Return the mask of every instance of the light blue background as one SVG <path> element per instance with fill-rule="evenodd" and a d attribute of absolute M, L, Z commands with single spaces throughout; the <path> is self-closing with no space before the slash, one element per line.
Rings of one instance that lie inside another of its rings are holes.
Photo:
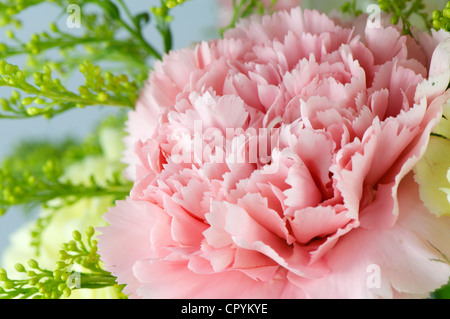
<path fill-rule="evenodd" d="M 0 159 L 9 154 L 16 143 L 21 140 L 40 137 L 51 139 L 58 139 L 68 135 L 82 138 L 91 132 L 100 119 L 117 111 L 113 108 L 101 107 L 88 107 L 84 109 L 69 111 L 50 120 L 39 118 L 20 120 L 10 120 L 0 119 Z M 174 38 L 174 49 L 189 46 L 192 42 L 211 39 L 217 36 L 217 19 L 218 15 L 217 4 L 216 0 L 192 0 L 173 10 L 174 21 L 172 25 Z M 23 14 L 24 28 L 16 34 L 23 40 L 29 39 L 31 34 L 45 29 L 59 14 L 69 15 L 65 12 L 61 12 L 57 7 L 49 3 L 28 10 Z M 24 223 L 28 219 L 17 209 L 11 209 L 7 214 L 0 218 L 0 255 L 8 244 L 9 235 Z M 132 12 L 141 12 L 159 4 L 160 0 L 125 0 Z M 146 35 L 151 43 L 160 48 L 160 38 L 153 28 L 147 28 Z M 0 86 L 0 97 L 9 97 L 11 90 Z M 6 61 L 19 65 L 25 61 L 21 58 L 13 58 Z M 0 42 L 6 42 L 5 28 L 0 28 Z M 81 28 L 83 25 L 83 20 L 81 20 Z"/>

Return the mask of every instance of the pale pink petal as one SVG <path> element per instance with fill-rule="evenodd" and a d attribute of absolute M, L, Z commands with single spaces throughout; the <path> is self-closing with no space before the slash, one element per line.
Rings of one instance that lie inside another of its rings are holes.
<path fill-rule="evenodd" d="M 279 272 L 280 280 L 275 279 L 279 276 L 274 276 L 273 280 L 265 282 L 259 281 L 252 279 L 240 271 L 236 270 L 207 275 L 203 274 L 196 274 L 189 270 L 187 266 L 187 262 L 173 262 L 167 261 L 153 262 L 150 260 L 143 260 L 136 263 L 133 269 L 136 276 L 143 285 L 137 289 L 136 297 L 142 297 L 154 299 L 262 299 L 276 299 L 286 294 L 286 290 L 290 292 L 289 296 L 293 295 L 298 297 L 303 295 L 299 289 L 295 289 L 290 283 L 286 283 L 282 278 L 286 276 L 283 272 Z M 205 287 L 215 287 L 215 293 L 213 296 L 209 289 L 205 289 Z"/>
<path fill-rule="evenodd" d="M 381 65 L 391 60 L 395 56 L 399 56 L 406 59 L 406 38 L 401 36 L 400 32 L 393 27 L 381 28 L 366 27 L 365 38 L 366 43 L 369 50 L 373 53 L 374 57 L 375 64 Z M 387 47 L 390 50 L 386 50 Z"/>
<path fill-rule="evenodd" d="M 299 160 L 299 163 L 294 165 L 295 166 L 290 167 L 286 181 L 291 187 L 283 192 L 286 196 L 286 199 L 284 203 L 288 206 L 297 209 L 301 209 L 307 207 L 312 207 L 317 205 L 322 199 L 322 194 L 316 185 L 306 165 Z"/>
<path fill-rule="evenodd" d="M 441 253 L 446 254 L 450 253 L 447 243 L 450 239 L 448 230 L 450 225 L 450 218 L 438 218 L 431 214 L 425 209 L 420 201 L 417 187 L 410 174 L 399 187 L 399 204 L 400 210 L 398 222 L 392 228 L 381 231 L 358 228 L 339 240 L 336 246 L 325 257 L 332 271 L 329 276 L 316 280 L 308 280 L 292 277 L 294 281 L 312 298 L 392 298 L 394 293 L 407 295 L 427 297 L 429 293 L 446 282 L 450 275 L 450 266 L 444 262 L 437 261 L 444 259 Z M 379 280 L 373 277 L 380 274 Z M 326 291 L 320 287 L 327 287 Z M 346 281 L 346 285 L 341 284 Z"/>
<path fill-rule="evenodd" d="M 290 221 L 291 228 L 295 237 L 300 243 L 304 244 L 315 238 L 324 238 L 331 234 L 334 234 L 339 228 L 343 228 L 351 219 L 346 216 L 346 209 L 339 211 L 333 207 L 326 207 L 318 206 L 303 209 L 295 212 L 294 218 Z"/>
<path fill-rule="evenodd" d="M 165 214 L 159 207 L 147 202 L 136 202 L 128 200 L 117 202 L 117 206 L 111 209 L 103 218 L 112 226 L 97 228 L 100 233 L 98 246 L 100 255 L 102 259 L 106 264 L 105 268 L 118 278 L 118 283 L 127 285 L 124 291 L 127 294 L 135 294 L 136 289 L 140 285 L 138 280 L 134 277 L 132 269 L 134 261 L 147 258 L 160 258 L 166 256 L 169 252 L 164 248 L 176 244 L 171 237 L 170 232 L 166 231 L 170 228 L 170 217 Z M 123 249 L 123 242 L 126 237 L 127 249 Z"/>
<path fill-rule="evenodd" d="M 289 245 L 279 237 L 267 230 L 250 217 L 247 212 L 238 206 L 224 203 L 227 209 L 227 215 L 225 225 L 225 229 L 231 236 L 235 244 L 240 248 L 256 251 L 270 258 L 285 268 L 302 276 L 312 277 L 323 276 L 328 271 L 326 265 L 318 263 L 308 267 L 309 257 L 307 251 L 294 243 L 292 246 Z"/>

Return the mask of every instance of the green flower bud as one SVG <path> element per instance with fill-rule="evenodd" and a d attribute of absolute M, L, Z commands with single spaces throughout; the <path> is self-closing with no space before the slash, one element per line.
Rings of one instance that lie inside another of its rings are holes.
<path fill-rule="evenodd" d="M 86 65 L 83 63 L 84 64 L 80 64 L 79 69 L 80 72 L 84 74 L 85 72 L 86 74 L 87 69 Z"/>
<path fill-rule="evenodd" d="M 7 272 L 2 268 L 0 268 L 0 281 L 2 281 L 3 282 L 8 280 L 7 276 Z"/>
<path fill-rule="evenodd" d="M 11 102 L 15 103 L 20 99 L 20 95 L 18 91 L 13 91 L 11 95 Z"/>
<path fill-rule="evenodd" d="M 88 236 L 89 238 L 93 236 L 95 232 L 95 231 L 94 227 L 90 226 L 86 231 L 87 238 Z"/>
<path fill-rule="evenodd" d="M 41 110 L 39 108 L 35 107 L 30 107 L 26 109 L 26 111 L 27 115 L 32 116 L 34 116 L 40 114 Z M 24 105 L 26 105 L 25 103 Z"/>
<path fill-rule="evenodd" d="M 71 251 L 77 251 L 78 249 L 75 241 L 72 240 L 68 242 L 68 250 Z"/>
<path fill-rule="evenodd" d="M 96 66 L 92 65 L 93 74 L 97 76 L 101 74 L 101 70 L 100 66 L 96 65 L 94 65 Z"/>
<path fill-rule="evenodd" d="M 169 0 L 166 2 L 166 6 L 169 8 L 173 8 L 177 6 L 178 4 L 179 3 L 175 0 Z"/>
<path fill-rule="evenodd" d="M 34 42 L 39 42 L 40 40 L 40 38 L 38 34 L 33 34 L 31 37 L 31 41 Z"/>
<path fill-rule="evenodd" d="M 65 260 L 69 258 L 69 257 L 68 253 L 64 250 L 60 250 L 59 252 L 59 256 L 61 260 Z"/>
<path fill-rule="evenodd" d="M 15 265 L 15 270 L 19 272 L 26 272 L 26 270 L 24 266 L 22 264 L 18 263 L 16 264 Z"/>
<path fill-rule="evenodd" d="M 15 80 L 22 81 L 26 78 L 25 77 L 22 71 L 17 71 L 14 76 L 17 79 Z"/>
<path fill-rule="evenodd" d="M 56 264 L 57 269 L 63 269 L 67 267 L 67 264 L 63 261 L 58 261 Z"/>
<path fill-rule="evenodd" d="M 97 96 L 97 100 L 101 102 L 103 102 L 107 101 L 108 97 L 108 96 L 109 95 L 104 92 L 100 92 Z"/>
<path fill-rule="evenodd" d="M 38 284 L 39 280 L 39 279 L 38 277 L 34 277 L 29 280 L 30 285 L 33 285 L 34 286 Z"/>
<path fill-rule="evenodd" d="M 41 105 L 45 103 L 46 102 L 45 100 L 41 98 L 38 98 L 34 100 L 34 103 L 38 105 Z"/>
<path fill-rule="evenodd" d="M 14 7 L 9 7 L 6 9 L 6 13 L 10 16 L 12 16 L 16 14 L 17 12 L 16 8 Z"/>
<path fill-rule="evenodd" d="M 11 109 L 9 102 L 9 101 L 4 98 L 1 98 L 0 100 L 0 104 L 3 111 L 10 111 Z"/>
<path fill-rule="evenodd" d="M 0 26 L 2 27 L 8 24 L 8 18 L 6 17 L 1 17 L 0 20 Z"/>
<path fill-rule="evenodd" d="M 31 175 L 27 177 L 27 184 L 31 186 L 35 184 L 36 184 L 36 177 L 35 177 L 32 175 Z"/>
<path fill-rule="evenodd" d="M 46 297 L 47 300 L 48 298 L 48 294 L 47 296 L 48 290 L 48 288 L 43 284 L 41 285 L 39 285 L 39 292 Z"/>
<path fill-rule="evenodd" d="M 38 269 L 39 267 L 39 265 L 37 261 L 33 259 L 30 259 L 28 262 L 29 267 L 33 269 Z"/>
<path fill-rule="evenodd" d="M 15 36 L 13 32 L 11 30 L 7 30 L 5 33 L 5 34 L 8 38 L 13 39 Z"/>
<path fill-rule="evenodd" d="M 45 72 L 42 76 L 42 79 L 44 83 L 47 83 L 52 81 L 52 78 L 50 74 L 46 73 Z"/>
<path fill-rule="evenodd" d="M 6 62 L 1 64 L 0 65 L 0 73 L 6 75 L 13 75 L 14 71 L 14 66 Z"/>
<path fill-rule="evenodd" d="M 34 82 L 37 86 L 40 86 L 42 83 L 43 82 L 42 77 L 42 73 L 35 72 L 34 74 L 33 72 L 33 76 Z"/>
<path fill-rule="evenodd" d="M 52 70 L 50 66 L 48 65 L 44 65 L 43 69 L 45 74 L 51 74 L 52 72 Z"/>
<path fill-rule="evenodd" d="M 377 1 L 379 2 L 379 6 L 381 10 L 386 11 L 390 8 L 390 6 L 389 1 Z"/>
<path fill-rule="evenodd" d="M 58 291 L 63 292 L 67 287 L 68 286 L 64 283 L 60 283 L 62 284 L 59 284 L 57 288 L 58 288 Z"/>
<path fill-rule="evenodd" d="M 13 289 L 14 287 L 14 283 L 12 281 L 8 280 L 4 282 L 3 287 L 8 290 Z"/>
<path fill-rule="evenodd" d="M 61 274 L 60 279 L 65 282 L 66 280 L 67 282 L 68 276 L 69 278 L 70 274 L 66 272 L 65 272 Z"/>
<path fill-rule="evenodd" d="M 30 97 L 26 97 L 28 98 L 24 98 L 22 101 L 22 105 L 26 106 L 32 104 L 34 100 L 34 98 Z"/>
<path fill-rule="evenodd" d="M 49 28 L 52 32 L 57 33 L 59 30 L 56 24 L 55 23 L 51 23 L 49 26 Z"/>
<path fill-rule="evenodd" d="M 61 80 L 57 78 L 55 79 L 53 79 L 53 84 L 57 86 L 59 89 L 63 89 L 64 88 L 61 83 Z"/>
<path fill-rule="evenodd" d="M 82 97 L 83 96 L 87 96 L 89 95 L 89 91 L 87 87 L 85 86 L 80 86 L 78 89 Z"/>
<path fill-rule="evenodd" d="M 437 20 L 433 20 L 432 23 L 433 28 L 437 30 L 438 29 L 440 29 L 440 22 Z"/>
<path fill-rule="evenodd" d="M 71 294 L 72 290 L 68 287 L 64 289 L 64 295 L 65 297 L 69 297 Z"/>
<path fill-rule="evenodd" d="M 81 233 L 79 231 L 75 230 L 74 232 L 73 230 L 72 236 L 75 241 L 80 241 L 81 239 Z"/>
<path fill-rule="evenodd" d="M 53 273 L 53 278 L 54 276 L 55 280 L 60 281 L 61 279 L 61 277 L 64 272 L 60 269 L 56 269 Z"/>
<path fill-rule="evenodd" d="M 446 18 L 450 18 L 450 8 L 447 8 L 443 10 L 443 16 Z"/>
<path fill-rule="evenodd" d="M 110 82 L 111 82 L 114 77 L 112 73 L 110 72 L 106 72 L 104 76 L 107 81 Z"/>
<path fill-rule="evenodd" d="M 157 16 L 162 17 L 164 15 L 164 11 L 163 8 L 159 7 L 153 7 L 151 10 L 154 15 Z"/>

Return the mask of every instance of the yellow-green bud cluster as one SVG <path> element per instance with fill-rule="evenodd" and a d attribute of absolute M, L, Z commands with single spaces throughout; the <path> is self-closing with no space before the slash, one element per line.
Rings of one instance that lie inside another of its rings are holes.
<path fill-rule="evenodd" d="M 61 297 L 66 291 L 65 283 L 61 279 L 57 279 L 53 276 L 53 272 L 41 268 L 36 260 L 30 259 L 28 262 L 28 267 L 34 270 L 28 270 L 23 264 L 19 263 L 15 264 L 15 269 L 17 272 L 25 274 L 28 278 L 17 280 L 9 278 L 6 271 L 4 269 L 0 269 L 0 298 L 35 298 L 56 299 Z"/>
<path fill-rule="evenodd" d="M 15 270 L 27 276 L 27 279 L 14 280 L 9 278 L 7 273 L 4 269 L 0 269 L 0 298 L 38 298 L 53 299 L 71 296 L 72 289 L 83 288 L 99 288 L 111 286 L 119 288 L 116 282 L 116 278 L 101 268 L 100 261 L 97 251 L 97 241 L 92 239 L 95 233 L 94 227 L 89 227 L 85 232 L 86 239 L 84 240 L 82 234 L 77 230 L 73 231 L 72 240 L 62 245 L 60 253 L 60 260 L 56 262 L 55 270 L 51 271 L 40 267 L 38 262 L 34 259 L 30 259 L 27 264 L 28 268 L 24 265 L 20 263 L 15 265 Z M 74 272 L 73 267 L 76 264 L 82 266 L 87 272 Z M 74 274 L 80 280 L 74 285 L 72 281 Z"/>
<path fill-rule="evenodd" d="M 19 91 L 15 90 L 9 100 L 2 98 L 0 101 L 0 118 L 24 118 L 36 116 L 52 117 L 57 114 L 76 107 L 80 108 L 90 105 L 113 105 L 118 106 L 133 107 L 138 94 L 139 89 L 135 81 L 130 81 L 126 75 L 117 75 L 107 72 L 103 75 L 99 66 L 95 66 L 90 62 L 84 62 L 79 67 L 80 72 L 85 76 L 85 84 L 79 87 L 79 94 L 76 94 L 65 88 L 60 79 L 52 77 L 52 68 L 49 64 L 43 65 L 43 72 L 36 72 L 32 73 L 33 85 L 27 82 L 25 75 L 17 66 L 10 64 L 3 60 L 0 60 L 0 85 L 15 87 L 28 95 L 22 98 Z"/>
<path fill-rule="evenodd" d="M 175 7 L 179 5 L 180 4 L 181 4 L 186 0 L 166 0 L 165 4 L 169 9 L 170 7 L 170 9 Z"/>
<path fill-rule="evenodd" d="M 100 264 L 100 259 L 97 253 L 97 241 L 92 239 L 95 233 L 94 227 L 89 227 L 85 233 L 87 238 L 85 243 L 83 240 L 80 231 L 75 230 L 72 235 L 73 239 L 66 243 L 62 245 L 62 249 L 60 251 L 60 259 L 67 264 L 71 264 L 75 263 L 79 264 L 85 268 L 95 272 L 101 269 Z"/>
<path fill-rule="evenodd" d="M 434 11 L 432 15 L 432 22 L 433 28 L 437 30 L 439 29 L 443 29 L 447 31 L 450 31 L 450 0 L 446 5 L 445 9 L 441 11 L 437 10 Z"/>

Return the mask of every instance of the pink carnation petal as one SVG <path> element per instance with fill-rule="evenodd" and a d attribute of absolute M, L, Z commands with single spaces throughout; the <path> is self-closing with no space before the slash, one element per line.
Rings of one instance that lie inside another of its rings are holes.
<path fill-rule="evenodd" d="M 450 218 L 436 218 L 425 209 L 420 201 L 417 186 L 410 175 L 402 183 L 399 189 L 399 202 L 400 210 L 398 222 L 392 228 L 382 231 L 359 228 L 341 238 L 336 246 L 325 257 L 332 271 L 330 275 L 316 281 L 292 277 L 295 282 L 312 298 L 332 298 L 337 295 L 343 298 L 392 298 L 394 294 L 417 297 L 427 297 L 427 294 L 445 283 L 450 275 L 450 265 L 436 260 L 444 258 L 441 253 L 446 254 L 450 253 L 447 243 L 450 239 L 448 230 L 450 225 Z M 379 269 L 380 279 L 374 278 Z M 328 287 L 324 291 L 321 287 Z"/>
<path fill-rule="evenodd" d="M 285 268 L 302 276 L 320 276 L 326 273 L 327 269 L 325 265 L 318 263 L 313 266 L 307 266 L 309 259 L 307 252 L 295 244 L 292 247 L 287 245 L 281 238 L 270 232 L 259 224 L 249 216 L 247 212 L 238 206 L 235 205 L 225 204 L 227 211 L 227 216 L 225 224 L 225 230 L 230 234 L 233 241 L 237 246 L 246 249 L 256 251 L 267 256 Z"/>
<path fill-rule="evenodd" d="M 304 244 L 317 237 L 325 238 L 329 235 L 335 233 L 340 228 L 344 227 L 351 219 L 346 216 L 346 210 L 338 211 L 333 207 L 323 207 L 319 206 L 317 207 L 312 207 L 303 209 L 296 212 L 294 217 L 290 224 L 295 237 L 300 243 Z"/>
<path fill-rule="evenodd" d="M 288 177 L 285 182 L 292 187 L 284 191 L 285 196 L 286 194 L 286 199 L 284 203 L 288 206 L 293 208 L 300 209 L 317 205 L 322 199 L 322 195 L 320 191 L 317 187 L 308 169 L 304 163 L 300 162 L 289 169 Z"/>
<path fill-rule="evenodd" d="M 391 60 L 395 56 L 399 55 L 403 58 L 406 58 L 406 38 L 400 36 L 400 32 L 396 29 L 392 27 L 382 28 L 376 28 L 366 27 L 365 38 L 368 49 L 373 53 L 375 60 L 375 64 L 381 65 Z M 391 48 L 387 51 L 386 48 Z"/>
<path fill-rule="evenodd" d="M 190 271 L 184 261 L 176 262 L 162 261 L 159 263 L 155 263 L 150 260 L 143 260 L 136 263 L 133 270 L 137 277 L 143 284 L 137 290 L 136 297 L 146 296 L 144 298 L 161 299 L 212 299 L 276 299 L 282 296 L 293 296 L 300 297 L 304 296 L 299 288 L 295 288 L 290 284 L 281 279 L 286 275 L 280 274 L 280 280 L 273 279 L 267 282 L 256 281 L 238 270 L 207 275 L 203 274 L 196 274 Z M 214 288 L 215 294 L 211 295 L 211 288 Z M 210 289 L 205 289 L 205 287 L 210 287 Z"/>
<path fill-rule="evenodd" d="M 163 248 L 176 244 L 170 236 L 170 218 L 158 207 L 152 204 L 145 202 L 136 202 L 128 200 L 123 202 L 119 201 L 108 213 L 104 215 L 104 219 L 112 226 L 106 227 L 101 227 L 98 229 L 101 233 L 98 244 L 99 254 L 106 265 L 105 268 L 118 278 L 118 283 L 127 285 L 124 291 L 127 294 L 134 294 L 140 283 L 134 276 L 132 270 L 133 265 L 136 260 L 148 258 L 163 257 L 169 253 Z M 126 238 L 128 249 L 123 249 L 123 239 Z"/>

